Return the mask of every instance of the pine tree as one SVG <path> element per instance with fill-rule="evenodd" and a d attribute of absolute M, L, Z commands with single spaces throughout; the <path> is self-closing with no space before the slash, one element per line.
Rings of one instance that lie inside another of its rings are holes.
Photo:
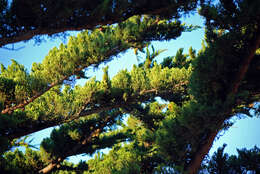
<path fill-rule="evenodd" d="M 104 68 L 104 76 L 100 82 L 94 78 L 88 79 L 84 85 L 75 85 L 78 78 L 86 78 L 85 70 L 91 66 L 97 67 L 100 63 L 110 61 L 120 53 L 132 48 L 141 51 L 154 40 L 164 41 L 177 38 L 184 31 L 190 31 L 197 27 L 183 25 L 179 21 L 168 20 L 159 16 L 134 16 L 123 22 L 113 25 L 84 31 L 76 37 L 71 37 L 67 45 L 61 44 L 59 48 L 53 48 L 44 59 L 42 63 L 34 63 L 29 73 L 24 66 L 14 61 L 7 67 L 1 66 L 0 83 L 0 108 L 1 112 L 0 123 L 0 145 L 1 149 L 0 168 L 3 172 L 24 173 L 28 172 L 35 173 L 76 173 L 150 173 L 154 172 L 183 173 L 193 174 L 197 173 L 205 156 L 208 152 L 218 132 L 224 129 L 228 129 L 231 124 L 229 120 L 234 115 L 243 114 L 251 116 L 259 113 L 259 105 L 253 103 L 259 102 L 260 93 L 259 78 L 260 15 L 257 8 L 258 2 L 246 1 L 222 1 L 217 4 L 201 1 L 199 13 L 205 18 L 206 34 L 204 47 L 196 53 L 191 47 L 187 55 L 180 48 L 174 56 L 167 57 L 160 65 L 154 58 L 164 50 L 146 49 L 145 61 L 137 66 L 133 66 L 132 71 L 122 70 L 111 79 L 108 75 L 108 67 Z M 20 138 L 34 132 L 58 125 L 59 127 L 53 130 L 50 136 L 41 142 L 40 150 L 33 151 L 25 138 Z M 64 161 L 67 157 L 79 154 L 86 154 L 90 155 L 107 147 L 113 148 L 109 153 L 104 155 L 99 154 L 93 159 L 86 163 L 82 162 L 76 165 Z M 28 150 L 24 153 L 17 150 L 11 153 L 10 149 L 16 146 L 25 146 Z M 105 1 L 98 9 L 104 15 L 110 1 Z M 175 6 L 181 11 L 191 10 L 185 6 Z M 217 165 L 219 169 L 225 171 L 227 166 Z M 157 102 L 156 97 L 160 97 L 164 103 Z M 177 14 L 173 12 L 166 15 L 173 16 Z M 127 122 L 122 121 L 128 115 Z M 253 155 L 252 161 L 258 159 Z M 17 0 L 14 3 L 24 3 Z M 59 8 L 58 4 L 52 8 Z M 228 159 L 224 154 L 223 158 Z"/>

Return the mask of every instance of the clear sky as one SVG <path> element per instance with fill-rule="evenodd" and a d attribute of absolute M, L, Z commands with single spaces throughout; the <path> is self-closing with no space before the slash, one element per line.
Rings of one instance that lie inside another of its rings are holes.
<path fill-rule="evenodd" d="M 211 155 L 219 147 L 226 143 L 227 145 L 225 152 L 232 154 L 236 154 L 236 148 L 251 148 L 256 145 L 260 148 L 260 118 L 252 117 L 254 118 L 247 118 L 245 117 L 241 119 L 236 119 L 236 123 L 227 131 L 222 133 L 219 139 L 215 140 L 213 147 L 210 152 Z M 6 66 L 10 64 L 12 59 L 14 59 L 25 66 L 29 71 L 33 62 L 41 62 L 47 54 L 49 50 L 55 46 L 58 47 L 61 42 L 67 42 L 61 39 L 49 40 L 38 45 L 34 45 L 34 41 L 22 42 L 12 45 L 5 46 L 11 48 L 14 46 L 14 48 L 22 48 L 16 51 L 11 51 L 6 49 L 0 48 L 0 63 L 2 63 Z M 184 48 L 184 52 L 187 52 L 189 47 L 191 46 L 198 51 L 201 47 L 201 43 L 204 37 L 204 31 L 203 27 L 193 32 L 185 33 L 180 37 L 178 39 L 167 42 L 152 42 L 153 45 L 156 50 L 161 49 L 168 49 L 164 52 L 157 58 L 158 63 L 165 57 L 175 55 L 176 51 L 180 48 Z M 118 71 L 122 69 L 126 69 L 130 70 L 132 68 L 133 64 L 137 64 L 138 62 L 135 55 L 133 54 L 133 50 L 128 50 L 127 52 L 114 59 L 114 60 L 108 63 L 109 67 L 109 74 L 112 78 Z M 35 133 L 30 137 L 34 139 L 32 143 L 38 146 L 43 138 L 49 135 L 51 129 L 48 129 Z M 203 20 L 198 16 L 193 16 L 193 17 L 184 19 L 187 24 L 190 24 L 203 26 Z M 102 66 L 105 65 L 100 65 L 100 70 L 96 70 L 90 69 L 86 72 L 88 77 L 96 76 L 100 80 L 102 76 Z M 82 157 L 80 156 L 70 158 L 71 161 L 76 162 L 82 159 L 86 159 L 89 157 L 87 156 Z M 76 32 L 71 32 L 72 35 L 76 35 Z"/>

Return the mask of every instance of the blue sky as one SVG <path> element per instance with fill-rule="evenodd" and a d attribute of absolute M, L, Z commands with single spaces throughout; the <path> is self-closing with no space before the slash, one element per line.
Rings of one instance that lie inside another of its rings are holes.
<path fill-rule="evenodd" d="M 247 118 L 245 117 L 241 119 L 236 119 L 236 123 L 226 132 L 222 132 L 220 137 L 215 141 L 213 147 L 210 152 L 211 155 L 219 147 L 226 143 L 227 145 L 225 152 L 232 154 L 236 154 L 236 148 L 251 148 L 256 145 L 260 148 L 260 118 L 252 117 L 254 118 Z M 41 62 L 50 49 L 56 46 L 58 47 L 61 42 L 65 41 L 61 39 L 49 40 L 45 41 L 38 45 L 34 45 L 34 41 L 22 42 L 12 45 L 8 45 L 5 47 L 12 47 L 16 48 L 25 47 L 15 51 L 11 51 L 6 49 L 0 48 L 0 63 L 2 63 L 6 66 L 10 64 L 12 59 L 14 59 L 25 66 L 29 71 L 33 62 Z M 190 46 L 197 50 L 201 49 L 201 43 L 204 37 L 204 31 L 203 27 L 202 28 L 192 32 L 185 33 L 180 37 L 178 39 L 167 42 L 152 42 L 153 45 L 156 50 L 161 49 L 168 49 L 164 52 L 157 58 L 158 63 L 165 57 L 175 55 L 175 52 L 180 48 L 184 48 L 184 52 L 187 52 Z M 130 70 L 132 68 L 133 64 L 137 64 L 138 62 L 135 55 L 133 54 L 133 50 L 128 50 L 127 52 L 114 59 L 114 60 L 108 63 L 109 67 L 109 74 L 112 78 L 118 71 L 122 69 L 126 69 Z M 30 138 L 34 138 L 33 144 L 39 145 L 43 138 L 49 135 L 51 129 L 47 129 L 33 134 Z M 187 24 L 190 24 L 203 26 L 203 21 L 199 16 L 193 16 L 193 17 L 184 19 Z M 87 76 L 95 76 L 100 80 L 102 76 L 102 66 L 106 66 L 102 64 L 100 67 L 101 70 L 94 70 L 90 68 L 87 72 Z M 85 159 L 90 158 L 87 156 L 76 156 L 69 159 L 76 162 L 81 159 Z M 76 35 L 74 31 L 69 34 Z"/>

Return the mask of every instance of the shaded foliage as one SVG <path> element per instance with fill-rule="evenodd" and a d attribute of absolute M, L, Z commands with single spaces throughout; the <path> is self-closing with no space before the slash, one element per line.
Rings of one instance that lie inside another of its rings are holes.
<path fill-rule="evenodd" d="M 0 0 L 0 7 L 0 46 L 20 41 L 27 40 L 35 36 L 36 36 L 36 40 L 41 40 L 40 35 L 45 34 L 49 35 L 58 34 L 70 30 L 75 30 L 92 29 L 99 26 L 123 21 L 132 16 L 146 14 L 155 15 L 159 15 L 163 18 L 170 18 L 174 17 L 178 18 L 183 12 L 187 13 L 191 10 L 195 9 L 197 5 L 197 0 L 174 1 L 174 0 L 153 1 L 133 0 L 130 1 L 126 0 L 99 0 L 93 1 L 89 0 L 85 1 L 76 1 L 60 0 L 50 1 L 38 0 L 30 2 L 19 0 L 7 1 L 9 0 Z"/>

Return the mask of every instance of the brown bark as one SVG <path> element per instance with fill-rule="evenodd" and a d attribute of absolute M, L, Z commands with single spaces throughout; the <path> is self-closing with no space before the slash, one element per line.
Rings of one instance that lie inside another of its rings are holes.
<path fill-rule="evenodd" d="M 39 173 L 43 173 L 43 174 L 51 172 L 55 167 L 58 167 L 59 163 L 63 161 L 63 159 L 62 158 L 58 158 L 57 162 L 52 162 L 47 166 L 41 170 L 40 169 Z"/>
<path fill-rule="evenodd" d="M 238 74 L 236 76 L 231 89 L 230 94 L 231 95 L 233 95 L 237 93 L 240 83 L 243 79 L 244 78 L 250 64 L 254 56 L 257 49 L 259 48 L 260 44 L 260 30 L 259 32 L 258 30 L 257 35 L 254 39 L 254 41 L 249 51 L 248 57 L 244 59 L 239 70 Z M 259 31 L 260 29 L 260 28 L 258 29 Z"/>
<path fill-rule="evenodd" d="M 228 98 L 234 96 L 237 92 L 240 84 L 243 79 L 254 56 L 257 49 L 259 48 L 260 44 L 260 27 L 256 33 L 256 37 L 253 38 L 251 43 L 252 43 L 250 47 L 248 52 L 248 56 L 244 58 L 242 62 L 238 72 L 235 77 L 235 79 L 231 86 L 231 89 L 228 95 L 227 94 Z M 191 161 L 189 166 L 187 168 L 187 174 L 197 174 L 198 171 L 203 160 L 205 156 L 209 151 L 214 141 L 214 140 L 222 126 L 225 120 L 225 119 L 221 120 L 220 120 L 215 131 L 212 131 L 210 135 L 209 135 L 205 144 L 199 147 L 199 148 L 194 157 Z M 230 108 L 228 108 L 228 110 L 224 113 L 230 113 Z"/>
<path fill-rule="evenodd" d="M 216 130 L 212 132 L 211 132 L 206 141 L 205 144 L 201 145 L 195 156 L 192 160 L 190 164 L 187 169 L 187 174 L 197 174 L 197 172 L 199 169 L 202 162 L 204 158 L 208 153 L 211 148 L 216 137 L 219 131 L 220 130 Z M 224 122 L 219 122 L 222 123 Z"/>
<path fill-rule="evenodd" d="M 55 29 L 42 28 L 35 30 L 24 32 L 19 33 L 17 36 L 8 38 L 4 38 L 0 40 L 0 48 L 5 45 L 22 41 L 26 41 L 31 39 L 35 36 L 40 35 L 47 35 L 51 36 L 51 35 L 68 31 L 80 31 L 86 29 L 93 29 L 95 26 L 108 24 L 112 24 L 112 21 L 108 21 L 104 22 L 95 22 L 88 24 L 80 26 L 72 27 L 74 26 L 61 27 L 57 29 L 53 28 Z M 117 21 L 116 18 L 115 21 Z"/>

